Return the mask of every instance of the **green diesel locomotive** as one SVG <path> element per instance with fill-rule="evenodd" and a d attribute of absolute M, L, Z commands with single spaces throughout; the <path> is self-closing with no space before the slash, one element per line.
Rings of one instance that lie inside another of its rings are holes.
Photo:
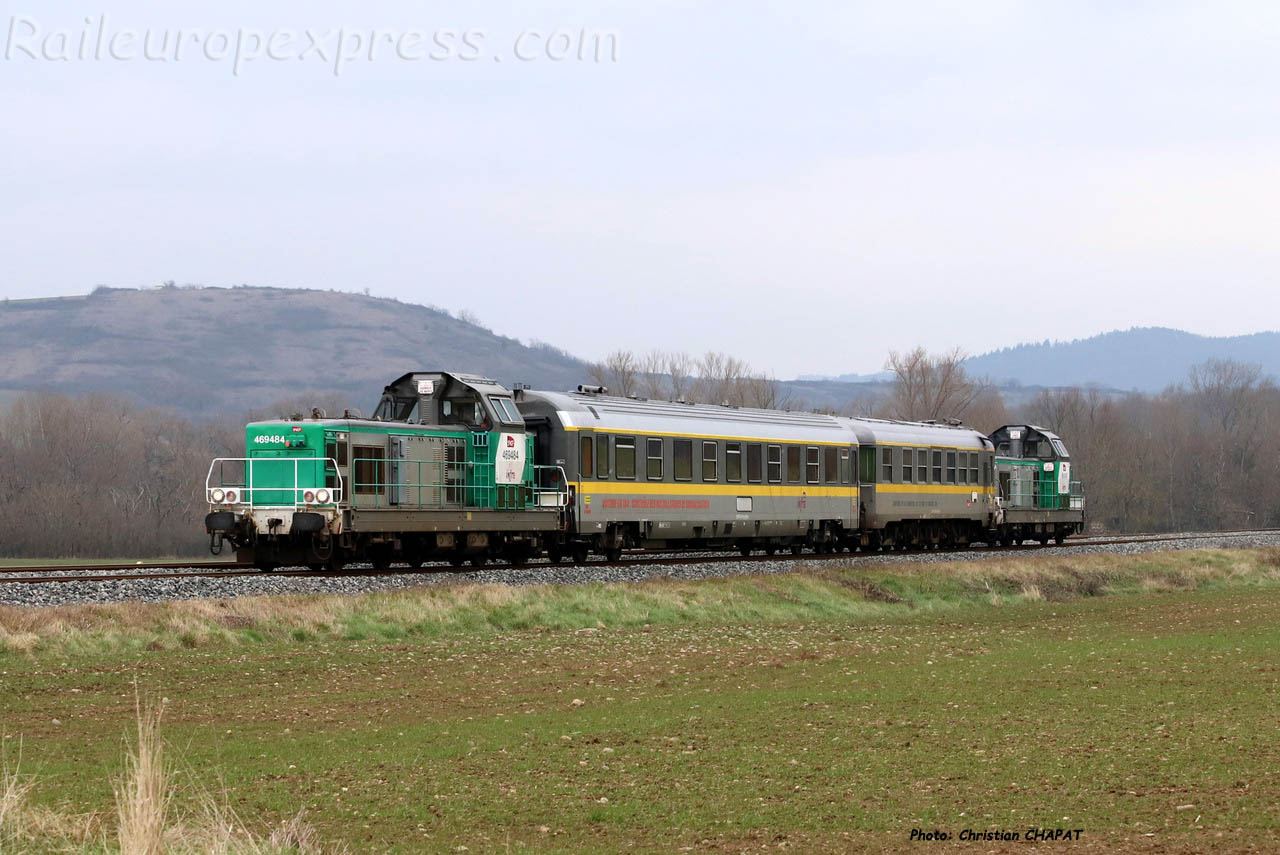
<path fill-rule="evenodd" d="M 394 559 L 418 566 L 430 559 L 478 565 L 494 555 L 518 563 L 546 547 L 543 538 L 559 539 L 567 498 L 566 480 L 558 467 L 536 466 L 532 441 L 510 391 L 492 379 L 451 372 L 407 373 L 386 388 L 372 418 L 329 418 L 317 410 L 307 417 L 249 423 L 246 429 L 246 457 L 214 459 L 205 484 L 210 509 L 205 522 L 215 554 L 229 542 L 240 560 L 268 570 L 284 564 L 336 569 L 364 560 L 381 569 Z"/>

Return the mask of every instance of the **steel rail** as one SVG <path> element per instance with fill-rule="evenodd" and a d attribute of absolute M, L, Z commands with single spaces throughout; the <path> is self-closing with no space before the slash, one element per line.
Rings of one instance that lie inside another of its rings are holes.
<path fill-rule="evenodd" d="M 439 563 L 417 568 L 405 566 L 394 568 L 353 567 L 339 571 L 287 568 L 265 571 L 237 562 L 178 562 L 93 565 L 33 565 L 0 567 L 0 583 L 53 583 L 235 578 L 244 576 L 325 578 L 366 576 L 459 574 L 484 569 L 526 569 L 582 567 L 597 568 L 733 563 L 759 563 L 782 560 L 805 561 L 856 561 L 863 564 L 882 563 L 895 557 L 945 554 L 962 561 L 965 554 L 1051 550 L 1073 547 L 1102 546 L 1246 537 L 1261 534 L 1276 534 L 1280 529 L 1252 529 L 1212 532 L 1129 536 L 1117 538 L 1071 537 L 1063 545 L 1031 543 L 1012 546 L 990 545 L 945 549 L 939 547 L 883 550 L 871 552 L 792 553 L 786 548 L 771 554 L 757 552 L 744 556 L 736 552 L 710 551 L 704 554 L 688 551 L 676 555 L 635 552 L 617 561 L 589 561 L 582 564 L 544 562 L 518 565 L 500 563 L 459 567 Z M 58 573 L 64 575 L 16 575 Z"/>

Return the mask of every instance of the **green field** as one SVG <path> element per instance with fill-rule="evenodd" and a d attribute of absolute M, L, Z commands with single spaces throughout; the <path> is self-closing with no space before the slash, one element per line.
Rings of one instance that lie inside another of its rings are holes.
<path fill-rule="evenodd" d="M 22 771 L 34 774 L 26 817 L 43 808 L 90 828 L 89 846 L 113 845 L 113 783 L 134 725 L 136 692 L 164 708 L 163 730 L 176 781 L 175 812 L 190 812 L 213 791 L 252 830 L 275 827 L 301 810 L 326 847 L 361 852 L 933 850 L 947 846 L 909 842 L 910 830 L 1083 828 L 1078 842 L 954 844 L 966 851 L 1272 851 L 1280 830 L 1280 577 L 1273 553 L 1220 551 L 1159 556 L 1030 559 L 862 572 L 840 571 L 702 582 L 522 589 L 459 587 L 356 598 L 308 598 L 50 610 L 42 615 L 0 609 L 8 651 L 0 654 L 0 726 L 10 767 L 21 743 Z M 52 851 L 75 834 L 21 836 L 10 824 L 4 851 Z"/>

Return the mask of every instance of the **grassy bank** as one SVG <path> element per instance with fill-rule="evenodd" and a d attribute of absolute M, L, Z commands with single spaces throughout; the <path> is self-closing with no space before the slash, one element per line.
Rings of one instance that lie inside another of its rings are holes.
<path fill-rule="evenodd" d="M 821 562 L 795 574 L 686 582 L 664 579 L 628 585 L 510 586 L 447 585 L 360 596 L 289 596 L 187 601 L 157 604 L 126 603 L 39 609 L 0 607 L 0 655 L 101 653 L 330 640 L 377 641 L 475 636 L 509 632 L 706 624 L 772 624 L 819 621 L 879 621 L 904 619 L 916 611 L 936 613 L 1149 591 L 1213 589 L 1228 586 L 1264 586 L 1280 584 L 1280 549 L 1187 551 L 1124 556 L 1021 556 L 1002 560 L 850 567 Z"/>

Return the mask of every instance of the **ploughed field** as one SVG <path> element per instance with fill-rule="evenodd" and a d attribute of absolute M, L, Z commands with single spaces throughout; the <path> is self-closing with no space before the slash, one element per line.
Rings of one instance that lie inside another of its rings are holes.
<path fill-rule="evenodd" d="M 968 851 L 1272 851 L 1280 823 L 1280 555 L 1271 550 L 1219 550 L 1135 556 L 1040 557 L 854 571 L 822 565 L 811 572 L 685 582 L 540 587 L 450 586 L 355 597 L 292 597 L 74 607 L 52 610 L 0 609 L 0 728 L 9 768 L 18 755 L 33 788 L 0 829 L 24 851 L 93 844 L 73 829 L 85 826 L 114 846 L 113 782 L 135 723 L 135 694 L 163 708 L 162 731 L 175 769 L 172 815 L 181 818 L 214 792 L 246 827 L 267 830 L 303 810 L 325 850 L 376 851 L 847 851 L 958 848 Z M 964 831 L 1082 830 L 1072 842 L 958 842 Z M 12 825 L 50 814 L 79 818 L 47 833 Z M 911 842 L 912 830 L 951 833 L 951 843 Z"/>

